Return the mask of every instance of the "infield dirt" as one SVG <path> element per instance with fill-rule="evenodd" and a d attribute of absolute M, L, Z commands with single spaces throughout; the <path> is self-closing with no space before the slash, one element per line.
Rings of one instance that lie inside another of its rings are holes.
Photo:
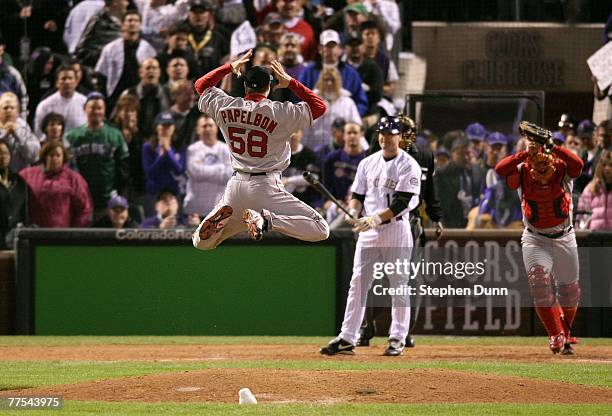
<path fill-rule="evenodd" d="M 394 370 L 297 370 L 266 368 L 215 368 L 142 376 L 118 378 L 41 388 L 6 391 L 1 393 L 17 393 L 21 395 L 58 394 L 69 400 L 82 400 L 156 402 L 191 402 L 236 403 L 238 389 L 248 386 L 262 403 L 467 403 L 471 402 L 494 403 L 612 403 L 611 389 L 552 381 L 445 369 L 405 368 Z M 282 361 L 303 360 L 374 362 L 401 362 L 404 367 L 412 362 L 429 360 L 475 361 L 484 359 L 488 361 L 555 362 L 586 361 L 612 365 L 612 346 L 579 346 L 579 355 L 571 357 L 552 356 L 546 347 L 520 346 L 480 346 L 476 348 L 465 346 L 423 346 L 407 350 L 403 357 L 381 357 L 384 346 L 380 345 L 358 349 L 355 356 L 322 357 L 313 345 L 82 345 L 69 347 L 55 346 L 0 347 L 0 357 L 8 360 L 115 361 L 119 360 L 160 362 L 173 361 L 274 360 Z"/>

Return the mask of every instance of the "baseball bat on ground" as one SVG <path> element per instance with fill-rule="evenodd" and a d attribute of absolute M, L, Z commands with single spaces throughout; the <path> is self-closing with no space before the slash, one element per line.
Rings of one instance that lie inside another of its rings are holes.
<path fill-rule="evenodd" d="M 330 200 L 342 210 L 346 214 L 351 218 L 356 219 L 350 213 L 325 187 L 317 178 L 308 171 L 304 171 L 303 174 L 304 179 L 316 190 Z"/>

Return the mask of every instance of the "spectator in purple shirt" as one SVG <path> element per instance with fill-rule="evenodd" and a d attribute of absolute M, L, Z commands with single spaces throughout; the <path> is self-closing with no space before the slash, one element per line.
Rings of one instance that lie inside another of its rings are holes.
<path fill-rule="evenodd" d="M 154 124 L 155 126 L 155 136 L 143 145 L 143 167 L 145 174 L 145 189 L 148 196 L 145 208 L 148 214 L 152 212 L 153 198 L 163 190 L 170 190 L 180 198 L 182 186 L 184 183 L 185 161 L 185 148 L 179 148 L 177 144 L 178 139 L 175 134 L 176 125 L 173 116 L 167 112 L 162 112 L 156 116 Z"/>
<path fill-rule="evenodd" d="M 365 158 L 365 152 L 362 147 L 361 142 L 362 131 L 360 126 L 355 123 L 349 122 L 344 125 L 344 147 L 328 154 L 324 163 L 323 182 L 334 197 L 341 201 L 346 200 L 351 186 L 354 180 L 359 162 Z M 328 200 L 324 205 L 324 209 L 329 209 L 333 204 Z M 331 219 L 328 214 L 328 221 Z"/>

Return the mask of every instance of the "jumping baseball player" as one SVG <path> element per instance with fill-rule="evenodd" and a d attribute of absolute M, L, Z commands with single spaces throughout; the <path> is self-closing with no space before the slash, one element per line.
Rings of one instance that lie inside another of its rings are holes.
<path fill-rule="evenodd" d="M 326 104 L 310 90 L 287 74 L 279 62 L 273 61 L 271 67 L 280 88 L 288 88 L 303 101 L 297 104 L 267 100 L 273 78 L 269 69 L 257 66 L 249 68 L 243 77 L 240 68 L 250 60 L 252 54 L 251 50 L 237 60 L 217 68 L 196 81 L 195 88 L 200 95 L 199 110 L 211 115 L 221 130 L 229 146 L 231 162 L 234 172 L 221 199 L 216 206 L 200 224 L 194 234 L 192 240 L 195 247 L 202 250 L 213 249 L 226 239 L 242 231 L 248 231 L 253 239 L 260 240 L 264 232 L 273 230 L 306 241 L 318 241 L 326 239 L 329 234 L 329 226 L 316 211 L 286 191 L 282 183 L 281 172 L 289 165 L 291 151 L 289 140 L 291 133 L 309 126 L 326 111 Z M 215 86 L 231 71 L 244 82 L 246 94 L 244 98 L 229 96 Z"/>
<path fill-rule="evenodd" d="M 347 217 L 347 220 L 359 234 L 355 253 L 353 271 L 341 333 L 319 352 L 326 355 L 345 354 L 353 354 L 355 345 L 359 336 L 359 329 L 364 316 L 367 293 L 374 279 L 372 271 L 377 264 L 394 264 L 398 261 L 409 260 L 413 244 L 409 218 L 409 211 L 418 205 L 421 182 L 421 171 L 417 161 L 399 148 L 402 125 L 397 117 L 382 117 L 378 125 L 378 137 L 381 149 L 360 162 L 352 189 L 352 198 L 349 203 L 350 212 L 355 219 L 363 210 L 364 216 L 356 220 Z M 409 296 L 395 295 L 392 299 L 392 321 L 388 346 L 383 355 L 392 356 L 402 355 L 405 345 L 405 340 L 409 330 L 410 317 Z M 401 273 L 387 273 L 391 288 L 400 288 L 407 284 L 409 276 Z"/>
<path fill-rule="evenodd" d="M 505 177 L 509 188 L 518 190 L 521 201 L 525 229 L 522 236 L 523 258 L 528 276 L 529 284 L 537 315 L 548 333 L 550 350 L 554 353 L 560 352 L 565 355 L 572 355 L 574 351 L 571 345 L 578 342 L 570 333 L 580 299 L 578 250 L 572 224 L 572 180 L 580 175 L 583 167 L 583 161 L 571 151 L 553 143 L 551 132 L 528 122 L 521 122 L 519 130 L 529 141 L 528 149 L 506 157 L 499 162 L 495 169 L 500 176 Z"/>

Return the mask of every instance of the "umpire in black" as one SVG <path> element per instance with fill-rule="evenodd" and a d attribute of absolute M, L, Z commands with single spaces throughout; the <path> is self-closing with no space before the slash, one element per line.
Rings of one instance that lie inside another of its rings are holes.
<path fill-rule="evenodd" d="M 425 235 L 423 227 L 423 219 L 418 211 L 424 200 L 426 204 L 425 212 L 433 224 L 438 239 L 443 234 L 443 227 L 441 222 L 442 214 L 440 203 L 435 189 L 433 177 L 435 167 L 433 154 L 429 149 L 416 146 L 416 126 L 413 120 L 407 116 L 399 113 L 398 117 L 402 125 L 402 136 L 399 146 L 417 161 L 421 169 L 421 191 L 419 203 L 410 213 L 410 223 L 414 243 L 413 258 L 419 257 L 425 244 Z M 370 339 L 375 335 L 374 321 L 377 316 L 377 310 L 369 305 L 366 310 L 364 321 L 360 330 L 361 334 L 356 346 L 369 346 Z M 412 307 L 411 322 L 410 328 L 414 327 L 417 319 L 420 302 L 420 298 L 412 297 L 415 301 Z M 406 339 L 405 347 L 415 347 L 414 338 L 409 334 Z M 370 149 L 370 154 L 379 150 L 378 140 L 373 140 Z"/>

